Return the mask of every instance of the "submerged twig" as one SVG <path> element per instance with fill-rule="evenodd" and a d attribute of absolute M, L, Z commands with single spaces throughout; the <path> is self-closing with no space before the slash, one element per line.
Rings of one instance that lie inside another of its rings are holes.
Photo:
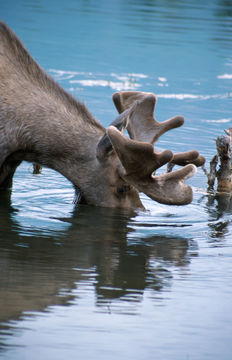
<path fill-rule="evenodd" d="M 220 192 L 228 192 L 228 193 L 232 192 L 232 179 L 231 156 L 231 152 L 232 132 L 232 128 L 225 130 L 226 135 L 222 135 L 217 137 L 216 141 L 216 145 L 217 155 L 215 155 L 210 162 L 210 169 L 208 173 L 207 169 L 202 165 L 202 169 L 208 179 L 208 190 L 214 190 L 215 179 L 217 179 L 217 191 Z M 219 170 L 216 169 L 219 162 Z"/>

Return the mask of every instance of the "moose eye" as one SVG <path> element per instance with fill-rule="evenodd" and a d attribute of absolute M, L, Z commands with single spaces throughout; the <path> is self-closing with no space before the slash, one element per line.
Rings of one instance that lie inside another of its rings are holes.
<path fill-rule="evenodd" d="M 121 195 L 122 194 L 128 192 L 130 190 L 130 186 L 124 186 L 122 187 L 118 187 L 117 189 L 117 193 Z"/>

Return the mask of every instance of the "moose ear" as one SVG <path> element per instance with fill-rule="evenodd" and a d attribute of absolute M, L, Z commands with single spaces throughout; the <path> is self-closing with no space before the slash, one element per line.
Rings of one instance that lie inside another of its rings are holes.
<path fill-rule="evenodd" d="M 112 149 L 112 144 L 106 132 L 100 140 L 97 145 L 96 151 L 96 155 L 99 161 L 104 160 L 107 156 L 107 155 L 111 153 Z M 110 125 L 116 128 L 120 131 L 123 132 L 126 127 L 127 127 L 128 121 L 128 116 L 130 112 L 130 109 L 126 109 L 126 110 L 116 117 L 116 119 Z"/>

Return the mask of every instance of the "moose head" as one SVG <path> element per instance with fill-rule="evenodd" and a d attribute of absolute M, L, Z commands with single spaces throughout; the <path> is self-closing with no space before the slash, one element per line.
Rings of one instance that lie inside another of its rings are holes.
<path fill-rule="evenodd" d="M 113 94 L 113 100 L 115 105 L 120 115 L 115 120 L 106 130 L 106 133 L 97 145 L 97 156 L 100 161 L 107 161 L 106 159 L 116 153 L 120 161 L 117 167 L 119 177 L 125 182 L 119 191 L 125 198 L 133 186 L 138 191 L 144 193 L 152 199 L 165 204 L 185 205 L 192 201 L 192 188 L 183 182 L 196 173 L 196 166 L 202 166 L 205 160 L 203 156 L 196 150 L 175 154 L 168 150 L 161 152 L 155 151 L 154 144 L 158 138 L 167 131 L 181 126 L 184 122 L 184 118 L 180 116 L 176 116 L 164 122 L 157 122 L 154 117 L 154 111 L 157 100 L 155 95 L 151 93 L 141 92 L 123 91 Z M 156 176 L 155 171 L 162 166 L 168 163 L 184 166 L 182 169 L 172 172 Z M 123 132 L 126 128 L 130 138 L 126 137 Z"/>
<path fill-rule="evenodd" d="M 17 167 L 23 160 L 30 161 L 56 170 L 72 182 L 80 198 L 88 204 L 110 207 L 133 208 L 144 208 L 139 197 L 139 192 L 143 192 L 152 199 L 161 203 L 183 205 L 192 202 L 192 188 L 183 182 L 196 173 L 196 166 L 204 164 L 204 158 L 196 150 L 175 154 L 168 150 L 160 152 L 155 149 L 154 145 L 158 138 L 167 131 L 183 125 L 184 121 L 183 117 L 177 116 L 163 122 L 157 122 L 154 117 L 154 111 L 156 103 L 156 97 L 153 93 L 139 92 L 118 92 L 113 95 L 113 100 L 119 114 L 106 130 L 89 112 L 85 105 L 74 98 L 41 69 L 17 37 L 4 22 L 0 22 L 0 187 L 5 188 L 11 186 L 12 178 Z M 181 169 L 155 176 L 155 171 L 165 164 L 175 164 L 183 166 Z M 123 134 L 126 129 L 130 137 Z"/>

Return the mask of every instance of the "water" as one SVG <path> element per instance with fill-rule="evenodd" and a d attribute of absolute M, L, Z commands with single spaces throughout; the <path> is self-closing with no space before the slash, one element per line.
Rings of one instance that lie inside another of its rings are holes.
<path fill-rule="evenodd" d="M 130 214 L 125 211 L 96 208 L 84 205 L 75 208 L 72 202 L 74 193 L 71 185 L 58 174 L 48 169 L 43 169 L 41 175 L 32 175 L 32 165 L 24 162 L 16 173 L 11 199 L 8 192 L 1 193 L 0 214 L 0 358 L 8 360 L 47 359 L 179 359 L 231 359 L 232 347 L 231 343 L 232 321 L 231 309 L 232 289 L 231 196 L 208 195 L 205 174 L 200 170 L 189 182 L 194 188 L 194 201 L 186 207 L 167 206 L 156 203 L 142 195 L 147 211 Z M 215 151 L 214 138 L 223 134 L 223 129 L 231 127 L 232 117 L 232 2 L 216 0 L 191 2 L 182 0 L 170 1 L 115 0 L 111 1 L 50 1 L 2 0 L 0 4 L 1 18 L 13 28 L 36 59 L 65 89 L 86 103 L 92 113 L 106 126 L 115 118 L 116 114 L 111 98 L 113 91 L 130 90 L 152 91 L 158 95 L 156 118 L 161 121 L 180 113 L 186 120 L 184 127 L 163 135 L 157 145 L 160 150 L 168 148 L 176 152 L 196 148 L 207 158 L 207 167 Z"/>

